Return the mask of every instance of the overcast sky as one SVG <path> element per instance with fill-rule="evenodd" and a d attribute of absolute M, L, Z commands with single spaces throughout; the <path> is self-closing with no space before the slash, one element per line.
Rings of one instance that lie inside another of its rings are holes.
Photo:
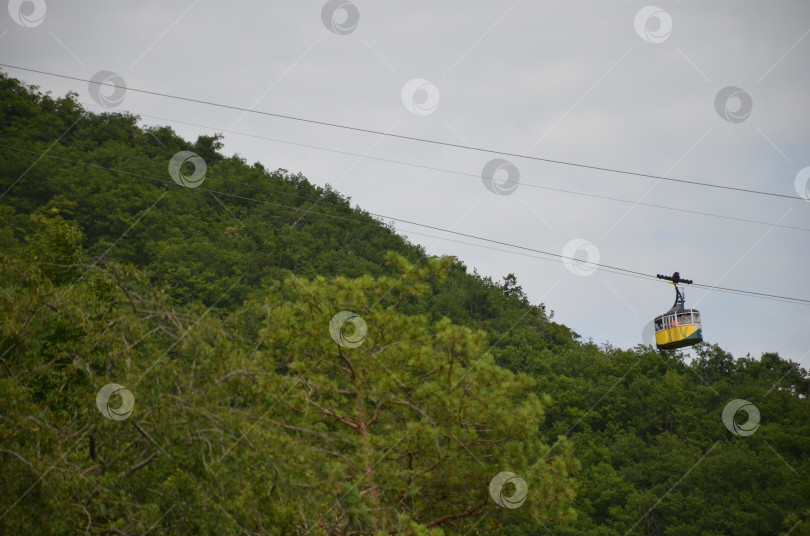
<path fill-rule="evenodd" d="M 375 130 L 512 153 L 795 196 L 806 195 L 810 161 L 810 4 L 805 0 L 774 2 L 727 1 L 703 2 L 657 1 L 655 8 L 638 1 L 375 2 L 358 0 L 276 2 L 195 0 L 122 2 L 96 1 L 12 0 L 0 19 L 0 62 L 88 79 L 103 69 L 119 75 L 127 86 Z M 810 299 L 810 233 L 769 224 L 810 228 L 810 202 L 682 184 L 505 156 L 491 192 L 480 177 L 486 164 L 499 155 L 349 131 L 179 101 L 128 91 L 114 109 L 140 114 L 146 124 L 168 124 L 186 138 L 225 131 L 226 153 L 303 174 L 318 185 L 330 184 L 368 211 L 575 257 L 647 273 L 680 273 L 700 283 Z M 514 272 L 533 303 L 545 302 L 559 320 L 593 341 L 627 347 L 641 342 L 645 324 L 672 306 L 673 290 L 667 284 L 523 256 L 450 241 L 481 242 L 397 223 L 395 228 L 436 255 L 455 255 L 469 267 L 497 279 Z M 687 288 L 687 303 L 702 310 L 705 338 L 740 356 L 771 351 L 810 367 L 810 306 Z M 60 96 L 72 89 L 91 110 L 100 111 L 86 84 L 7 68 L 8 73 Z M 748 223 L 566 193 L 551 188 L 767 222 Z M 259 139 L 245 134 L 454 171 L 450 173 Z"/>

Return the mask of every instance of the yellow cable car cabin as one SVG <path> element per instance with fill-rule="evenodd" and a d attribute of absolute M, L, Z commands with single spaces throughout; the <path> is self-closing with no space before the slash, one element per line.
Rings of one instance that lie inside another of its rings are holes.
<path fill-rule="evenodd" d="M 654 322 L 655 332 L 655 342 L 658 349 L 675 349 L 694 345 L 703 341 L 701 320 L 699 311 L 695 309 L 685 309 L 684 304 L 685 297 L 678 287 L 678 283 L 692 284 L 691 280 L 681 279 L 677 271 L 671 277 L 659 275 L 656 277 L 670 281 L 675 285 L 676 295 L 675 303 L 669 311 L 655 318 Z"/>

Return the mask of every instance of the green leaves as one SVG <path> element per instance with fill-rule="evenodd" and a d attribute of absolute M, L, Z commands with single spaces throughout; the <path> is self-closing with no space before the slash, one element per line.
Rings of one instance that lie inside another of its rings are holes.
<path fill-rule="evenodd" d="M 570 472 L 576 466 L 565 449 L 556 450 L 547 460 L 539 459 L 550 452 L 536 432 L 546 404 L 533 393 L 531 379 L 495 366 L 485 334 L 452 324 L 446 317 L 436 322 L 398 312 L 405 297 L 423 295 L 446 276 L 449 261 L 436 259 L 417 268 L 395 254 L 388 259 L 404 273 L 396 278 L 287 280 L 287 286 L 298 294 L 294 300 L 270 306 L 268 326 L 261 334 L 264 345 L 274 348 L 275 355 L 289 368 L 294 383 L 282 402 L 291 413 L 286 422 L 322 431 L 336 446 L 341 477 L 351 483 L 347 489 L 325 486 L 313 492 L 321 502 L 338 501 L 323 521 L 329 533 L 351 529 L 363 504 L 374 528 L 394 528 L 401 513 L 426 526 L 447 526 L 459 531 L 482 514 L 533 524 L 532 516 L 559 519 L 567 517 L 571 494 Z M 504 512 L 487 496 L 488 481 L 505 468 L 517 471 L 529 482 L 530 498 L 522 510 Z M 355 311 L 369 328 L 364 344 L 353 348 L 343 347 L 330 336 L 328 328 L 332 315 L 343 310 Z M 319 482 L 331 482 L 335 465 L 312 477 Z M 315 451 L 306 458 L 318 458 Z"/>
<path fill-rule="evenodd" d="M 9 149 L 0 154 L 0 192 L 13 184 L 0 213 L 0 533 L 274 534 L 454 536 L 472 534 L 607 536 L 611 534 L 808 534 L 810 382 L 806 371 L 774 354 L 736 359 L 718 346 L 704 345 L 690 364 L 680 353 L 661 354 L 642 348 L 630 351 L 584 343 L 541 304 L 531 305 L 512 273 L 499 282 L 470 272 L 458 259 L 429 257 L 329 187 L 314 187 L 303 176 L 221 156 L 221 136 L 202 136 L 192 145 L 167 127 L 139 128 L 135 116 L 84 112 L 72 96 L 55 100 L 0 73 L 0 134 L 4 144 L 39 153 L 52 146 L 46 158 Z M 195 151 L 207 160 L 210 192 L 176 188 L 167 174 L 167 159 L 180 150 Z M 750 437 L 731 436 L 721 422 L 722 406 L 735 397 L 752 401 L 762 414 L 759 430 Z M 513 472 L 527 483 L 527 498 L 517 509 L 501 507 L 488 493 L 494 475 Z M 111 421 L 96 406 L 96 393 L 111 382 L 127 388 L 135 399 L 129 417 Z"/>
<path fill-rule="evenodd" d="M 158 519 L 167 532 L 193 513 L 191 524 L 201 533 L 278 527 L 279 534 L 316 529 L 330 534 L 386 532 L 437 534 L 440 526 L 452 533 L 467 531 L 485 513 L 494 521 L 532 526 L 534 517 L 562 520 L 571 516 L 573 458 L 563 444 L 552 453 L 536 430 L 548 401 L 534 394 L 532 379 L 495 366 L 485 334 L 443 319 L 437 321 L 400 311 L 405 300 L 427 295 L 445 280 L 450 260 L 437 258 L 416 266 L 394 253 L 387 258 L 402 273 L 393 277 L 289 279 L 263 301 L 253 300 L 223 322 L 200 306 L 178 311 L 136 271 L 122 266 L 92 267 L 82 257 L 76 226 L 55 215 L 35 218 L 40 232 L 28 236 L 30 259 L 3 256 L 4 272 L 17 274 L 4 282 L 3 311 L 8 351 L 3 400 L 15 392 L 18 401 L 0 429 L 15 463 L 3 496 L 10 504 L 29 487 L 31 491 L 2 522 L 11 530 L 23 529 L 33 513 L 59 499 L 46 499 L 37 476 L 50 468 L 55 497 L 76 496 L 75 505 L 59 503 L 60 520 L 50 523 L 56 532 L 89 521 L 99 530 L 144 531 Z M 502 510 L 488 496 L 488 482 L 501 470 L 514 470 L 529 483 L 529 500 L 518 510 Z M 134 411 L 122 420 L 109 420 L 95 408 L 95 392 L 109 382 L 126 387 L 134 398 Z M 339 311 L 356 311 L 368 330 L 360 345 L 342 346 L 329 328 L 332 317 Z M 47 253 L 53 261 L 73 260 L 80 276 L 70 281 L 50 276 L 51 265 L 38 261 Z M 30 412 L 37 417 L 33 427 L 24 416 Z"/>

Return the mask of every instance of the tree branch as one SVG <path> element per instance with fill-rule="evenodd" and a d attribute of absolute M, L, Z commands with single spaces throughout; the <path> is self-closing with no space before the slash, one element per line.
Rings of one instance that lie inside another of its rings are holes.
<path fill-rule="evenodd" d="M 426 527 L 430 528 L 438 525 L 447 521 L 469 517 L 480 513 L 480 509 L 485 505 L 481 504 L 476 506 L 472 506 L 468 508 L 462 512 L 454 514 L 450 514 L 437 519 L 425 524 Z"/>

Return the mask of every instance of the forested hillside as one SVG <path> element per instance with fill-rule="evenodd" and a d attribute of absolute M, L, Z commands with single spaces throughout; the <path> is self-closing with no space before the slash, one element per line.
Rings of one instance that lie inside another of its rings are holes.
<path fill-rule="evenodd" d="M 334 190 L 313 186 L 301 175 L 223 155 L 220 136 L 201 136 L 191 144 L 166 127 L 143 128 L 135 116 L 84 111 L 73 94 L 55 99 L 0 72 L 0 461 L 0 534 L 290 534 L 509 535 L 810 535 L 810 378 L 805 370 L 775 354 L 732 356 L 717 345 L 701 344 L 693 361 L 678 351 L 598 346 L 553 320 L 553 304 L 531 304 L 511 274 L 498 281 L 471 272 L 459 259 L 430 257 Z M 751 409 L 724 420 L 724 407 L 740 398 L 759 410 L 759 426 L 739 432 Z M 190 187 L 186 181 L 202 168 L 169 163 L 184 150 L 205 162 L 205 175 Z"/>

